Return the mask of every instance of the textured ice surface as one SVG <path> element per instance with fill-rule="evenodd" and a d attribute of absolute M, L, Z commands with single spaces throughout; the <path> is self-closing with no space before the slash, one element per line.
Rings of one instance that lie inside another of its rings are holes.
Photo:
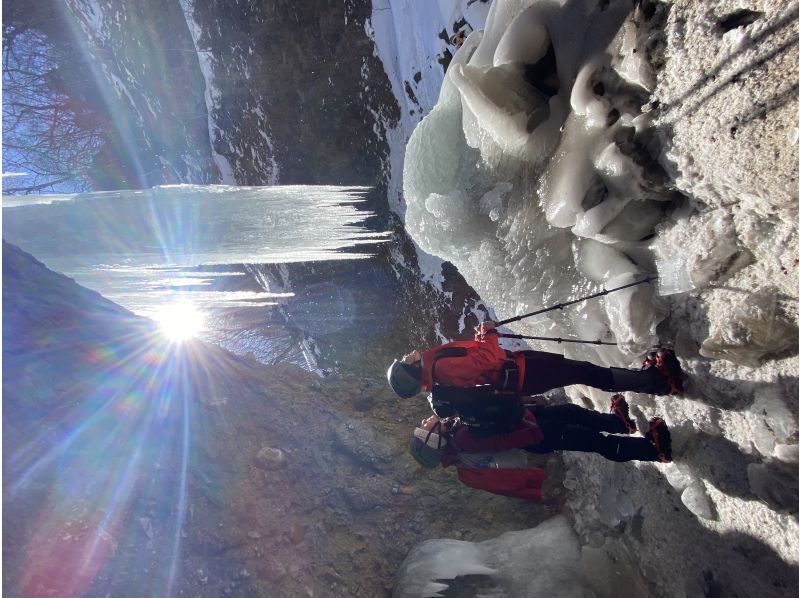
<path fill-rule="evenodd" d="M 645 596 L 642 590 L 643 586 L 623 553 L 604 549 L 583 549 L 566 518 L 559 516 L 528 530 L 507 533 L 493 539 L 478 543 L 453 540 L 429 540 L 415 547 L 402 564 L 393 596 L 397 598 L 421 598 L 443 596 L 452 579 L 464 576 L 480 576 L 480 590 L 467 595 L 498 596 L 524 596 L 528 598 L 582 598 L 591 596 L 606 597 L 622 595 L 614 592 L 622 589 L 627 597 Z"/>
<path fill-rule="evenodd" d="M 631 282 L 653 271 L 653 256 L 644 239 L 664 217 L 664 195 L 655 191 L 642 168 L 630 156 L 633 139 L 648 126 L 633 97 L 637 93 L 630 81 L 652 82 L 646 65 L 631 52 L 638 40 L 635 23 L 626 20 L 630 7 L 627 2 L 612 2 L 601 9 L 593 2 L 549 3 L 532 1 L 494 2 L 483 35 L 473 34 L 456 54 L 446 76 L 437 105 L 416 129 L 407 146 L 404 174 L 407 228 L 423 249 L 454 263 L 502 318 L 609 286 Z M 543 335 L 617 339 L 622 350 L 569 347 L 571 355 L 619 363 L 626 354 L 638 354 L 655 340 L 655 327 L 663 313 L 654 304 L 653 288 L 645 285 L 574 310 L 568 318 L 557 312 L 523 324 L 527 332 Z"/>
<path fill-rule="evenodd" d="M 797 512 L 798 481 L 796 464 L 751 463 L 747 468 L 747 475 L 750 486 L 755 495 L 766 504 L 770 505 L 773 509 Z"/>
<path fill-rule="evenodd" d="M 739 364 L 756 367 L 765 356 L 778 354 L 797 345 L 797 326 L 795 322 L 779 316 L 777 290 L 765 288 L 762 292 L 745 295 L 728 316 L 717 323 L 710 335 L 702 344 L 700 352 L 703 356 L 726 359 Z"/>

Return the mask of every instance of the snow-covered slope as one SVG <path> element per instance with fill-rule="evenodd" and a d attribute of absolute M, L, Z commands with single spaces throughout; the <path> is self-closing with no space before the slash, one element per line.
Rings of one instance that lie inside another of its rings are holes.
<path fill-rule="evenodd" d="M 450 64 L 437 105 L 416 128 L 406 150 L 403 185 L 407 228 L 424 250 L 451 261 L 503 318 L 653 274 L 660 276 L 657 287 L 644 286 L 518 325 L 520 333 L 616 340 L 618 349 L 568 348 L 569 355 L 620 367 L 640 363 L 642 351 L 654 342 L 674 344 L 689 378 L 682 398 L 628 396 L 640 425 L 658 413 L 673 429 L 675 463 L 667 465 L 617 465 L 589 456 L 571 456 L 567 483 L 574 526 L 586 546 L 611 547 L 628 554 L 649 583 L 651 595 L 793 595 L 797 586 L 797 99 L 797 4 L 755 3 L 745 8 L 730 2 L 539 2 L 535 0 L 494 0 L 484 31 L 471 35 Z M 573 400 L 585 394 L 598 410 L 607 408 L 607 394 L 572 387 Z"/>

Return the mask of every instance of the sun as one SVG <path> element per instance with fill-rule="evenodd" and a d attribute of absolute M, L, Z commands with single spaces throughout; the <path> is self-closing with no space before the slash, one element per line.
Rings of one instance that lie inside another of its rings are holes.
<path fill-rule="evenodd" d="M 188 302 L 177 302 L 162 307 L 157 314 L 155 319 L 159 325 L 161 333 L 172 342 L 180 342 L 197 336 L 204 329 L 204 315 L 196 306 Z"/>

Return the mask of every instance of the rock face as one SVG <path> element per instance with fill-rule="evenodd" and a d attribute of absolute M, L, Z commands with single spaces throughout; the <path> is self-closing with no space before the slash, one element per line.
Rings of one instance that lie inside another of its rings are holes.
<path fill-rule="evenodd" d="M 364 25 L 373 7 L 365 0 L 343 3 L 318 2 L 222 3 L 190 2 L 145 3 L 135 10 L 118 0 L 101 0 L 93 4 L 70 0 L 71 12 L 85 36 L 90 51 L 121 99 L 117 111 L 130 121 L 130 128 L 141 135 L 140 159 L 154 171 L 147 179 L 148 185 L 164 182 L 219 182 L 219 176 L 232 176 L 237 184 L 256 185 L 283 183 L 376 184 L 388 155 L 382 123 L 398 119 L 398 108 Z M 209 155 L 209 148 L 227 161 L 231 171 L 218 172 Z M 142 46 L 132 40 L 142 40 L 149 55 L 142 57 Z M 182 131 L 187 141 L 180 142 L 174 131 Z"/>
<path fill-rule="evenodd" d="M 397 108 L 379 60 L 373 54 L 373 44 L 365 32 L 364 23 L 372 9 L 370 1 L 358 0 L 354 2 L 290 2 L 250 3 L 227 10 L 217 3 L 194 2 L 194 18 L 203 30 L 201 42 L 203 49 L 211 51 L 215 60 L 214 77 L 221 94 L 213 117 L 224 136 L 218 140 L 215 149 L 230 158 L 240 184 L 263 184 L 264 168 L 250 161 L 248 150 L 237 155 L 235 148 L 257 147 L 261 129 L 247 125 L 257 108 L 264 111 L 282 183 L 374 184 L 387 150 L 382 131 L 373 114 L 384 114 L 387 119 L 398 118 Z"/>
<path fill-rule="evenodd" d="M 113 120 L 107 132 L 107 142 L 92 166 L 94 189 L 146 188 L 156 184 L 185 182 L 202 183 L 219 182 L 219 174 L 212 159 L 203 93 L 204 81 L 179 2 L 142 1 L 132 8 L 112 0 L 93 2 L 71 0 L 65 4 L 52 2 L 49 12 L 57 27 L 71 32 L 74 54 L 86 57 L 100 88 L 101 102 Z"/>
<path fill-rule="evenodd" d="M 533 527 L 547 515 L 542 507 L 481 493 L 459 485 L 452 471 L 419 469 L 405 451 L 410 430 L 428 411 L 423 400 L 397 402 L 382 380 L 349 377 L 321 379 L 294 366 L 266 366 L 197 342 L 172 347 L 159 340 L 148 323 L 57 274 L 13 246 L 4 243 L 3 327 L 4 453 L 4 592 L 11 595 L 71 591 L 96 595 L 121 595 L 134 586 L 140 593 L 206 596 L 388 596 L 397 570 L 413 544 L 442 536 L 478 542 L 508 530 Z"/>

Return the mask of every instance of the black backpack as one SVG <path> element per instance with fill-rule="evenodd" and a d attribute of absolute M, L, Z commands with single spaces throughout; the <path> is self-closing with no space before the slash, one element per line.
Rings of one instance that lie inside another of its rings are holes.
<path fill-rule="evenodd" d="M 521 396 L 516 390 L 500 390 L 489 384 L 466 388 L 440 384 L 436 382 L 435 369 L 439 358 L 467 356 L 467 349 L 460 347 L 448 347 L 437 352 L 431 369 L 432 391 L 428 398 L 431 408 L 440 419 L 458 416 L 463 423 L 473 428 L 490 432 L 505 432 L 511 430 L 515 424 L 522 419 L 524 412 Z"/>

